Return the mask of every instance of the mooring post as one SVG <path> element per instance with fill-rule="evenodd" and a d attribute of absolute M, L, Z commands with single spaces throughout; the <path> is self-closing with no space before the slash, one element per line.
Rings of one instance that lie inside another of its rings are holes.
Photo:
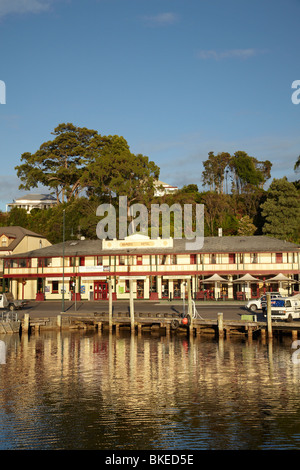
<path fill-rule="evenodd" d="M 62 326 L 62 315 L 58 314 L 57 317 L 57 325 L 60 330 Z"/>
<path fill-rule="evenodd" d="M 129 280 L 130 290 L 130 310 L 131 328 L 131 332 L 135 331 L 134 330 L 134 308 L 133 291 L 133 280 L 131 279 Z"/>
<path fill-rule="evenodd" d="M 218 327 L 218 333 L 219 337 L 224 337 L 224 333 L 223 318 L 223 313 L 219 313 L 216 315 L 218 315 L 217 319 Z"/>
<path fill-rule="evenodd" d="M 189 279 L 188 281 L 188 314 L 190 317 L 190 321 L 189 330 L 190 334 L 193 334 L 193 314 L 192 303 L 191 288 L 191 284 Z"/>
<path fill-rule="evenodd" d="M 30 327 L 30 318 L 29 314 L 24 314 L 24 318 L 22 330 L 26 332 L 28 332 Z"/>
<path fill-rule="evenodd" d="M 271 294 L 269 293 L 266 294 L 267 302 L 267 327 L 268 337 L 271 338 L 272 338 L 272 327 L 271 310 Z"/>
<path fill-rule="evenodd" d="M 111 278 L 109 281 L 108 279 L 109 296 L 109 331 L 112 331 L 112 283 Z"/>

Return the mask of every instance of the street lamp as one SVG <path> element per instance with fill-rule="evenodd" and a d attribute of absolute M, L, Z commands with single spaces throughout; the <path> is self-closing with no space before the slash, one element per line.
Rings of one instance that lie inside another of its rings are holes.
<path fill-rule="evenodd" d="M 62 298 L 62 312 L 64 312 L 64 300 L 65 284 L 64 267 L 65 249 L 65 208 L 63 211 L 63 281 Z"/>

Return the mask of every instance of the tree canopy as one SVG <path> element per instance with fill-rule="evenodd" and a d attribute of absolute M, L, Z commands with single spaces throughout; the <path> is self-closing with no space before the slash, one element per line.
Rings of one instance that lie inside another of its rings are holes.
<path fill-rule="evenodd" d="M 263 233 L 272 236 L 286 240 L 291 241 L 299 236 L 300 224 L 300 197 L 294 184 L 289 182 L 285 176 L 281 179 L 274 179 L 268 189 L 265 202 L 261 205 L 262 209 L 262 214 L 265 218 L 266 221 L 263 227 Z"/>
<path fill-rule="evenodd" d="M 42 185 L 54 191 L 58 202 L 69 202 L 84 192 L 89 196 L 107 196 L 127 194 L 131 202 L 136 199 L 154 191 L 153 181 L 159 177 L 159 167 L 146 156 L 131 153 L 127 142 L 123 137 L 115 136 L 101 136 L 97 131 L 75 126 L 71 123 L 63 124 L 55 128 L 53 134 L 55 138 L 42 144 L 34 154 L 27 152 L 22 154 L 21 158 L 22 164 L 16 167 L 17 175 L 22 182 L 19 188 L 28 190 Z"/>
<path fill-rule="evenodd" d="M 236 151 L 233 156 L 226 152 L 222 152 L 216 155 L 213 152 L 209 152 L 208 159 L 203 162 L 204 170 L 202 173 L 203 186 L 208 186 L 210 190 L 214 190 L 219 193 L 228 192 L 229 182 L 229 177 L 231 181 L 231 190 L 240 193 L 244 193 L 253 188 L 262 188 L 265 182 L 270 178 L 272 165 L 270 161 L 259 161 L 255 158 L 250 156 L 244 151 Z M 225 192 L 224 189 L 224 178 L 225 180 Z"/>

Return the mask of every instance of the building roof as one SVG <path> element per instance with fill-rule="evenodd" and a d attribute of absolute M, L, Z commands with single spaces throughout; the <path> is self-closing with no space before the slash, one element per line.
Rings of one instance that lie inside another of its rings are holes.
<path fill-rule="evenodd" d="M 16 199 L 15 200 L 16 202 L 27 201 L 33 201 L 38 202 L 47 201 L 51 201 L 56 202 L 56 198 L 50 194 L 30 194 L 30 193 Z"/>
<path fill-rule="evenodd" d="M 74 256 L 111 255 L 146 254 L 178 254 L 186 252 L 185 245 L 186 239 L 174 239 L 173 247 L 169 248 L 142 247 L 123 249 L 102 250 L 102 240 L 87 240 L 71 240 L 21 254 L 11 255 L 8 257 L 28 257 L 32 258 L 37 257 L 59 257 L 64 255 L 69 257 Z M 223 236 L 221 237 L 205 237 L 203 247 L 199 250 L 195 250 L 195 252 L 202 253 L 224 253 L 263 252 L 286 252 L 290 251 L 294 252 L 300 250 L 300 245 L 265 236 Z M 193 254 L 193 251 L 188 252 Z"/>
<path fill-rule="evenodd" d="M 14 238 L 14 239 L 8 246 L 4 247 L 0 246 L 0 252 L 3 251 L 10 251 L 14 249 L 26 235 L 27 236 L 42 238 L 46 238 L 44 236 L 31 231 L 20 226 L 6 226 L 4 227 L 0 227 L 0 238 L 3 234 L 5 235 L 9 238 Z"/>

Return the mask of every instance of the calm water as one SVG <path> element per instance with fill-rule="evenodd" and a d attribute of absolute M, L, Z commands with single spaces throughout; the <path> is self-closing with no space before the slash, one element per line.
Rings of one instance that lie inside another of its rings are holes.
<path fill-rule="evenodd" d="M 32 336 L 2 335 L 0 339 L 6 343 L 6 363 L 0 365 L 0 449 L 70 449 L 143 450 L 252 449 L 300 449 L 300 366 L 292 361 L 291 337 L 287 337 L 280 342 L 274 338 L 272 347 L 260 340 L 230 339 L 219 342 L 209 336 L 188 340 L 184 335 L 169 338 L 151 335 L 133 336 L 129 334 L 71 333 L 50 332 Z"/>

